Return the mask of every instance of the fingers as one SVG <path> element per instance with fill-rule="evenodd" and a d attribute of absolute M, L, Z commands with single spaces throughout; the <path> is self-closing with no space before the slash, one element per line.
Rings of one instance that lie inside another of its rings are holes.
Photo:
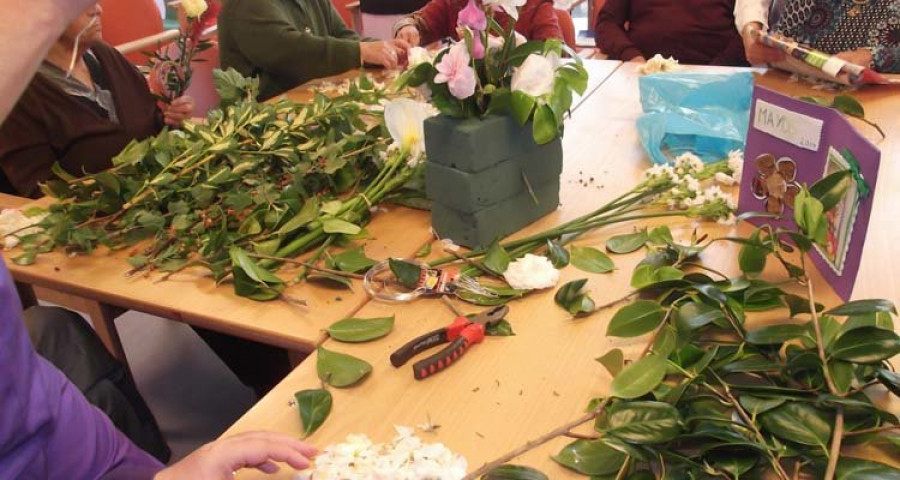
<path fill-rule="evenodd" d="M 164 121 L 167 125 L 174 126 L 178 126 L 185 120 L 189 118 L 193 115 L 195 108 L 194 99 L 188 96 L 183 96 L 173 100 L 170 104 L 163 106 Z"/>
<path fill-rule="evenodd" d="M 381 49 L 382 64 L 385 68 L 390 69 L 396 69 L 399 65 L 399 56 L 397 51 L 392 44 L 386 42 L 382 42 Z"/>
<path fill-rule="evenodd" d="M 314 446 L 308 443 L 291 436 L 279 433 L 266 431 L 251 431 L 240 434 L 228 438 L 228 440 L 254 439 L 275 442 L 284 444 L 308 457 L 313 457 L 319 452 Z"/>

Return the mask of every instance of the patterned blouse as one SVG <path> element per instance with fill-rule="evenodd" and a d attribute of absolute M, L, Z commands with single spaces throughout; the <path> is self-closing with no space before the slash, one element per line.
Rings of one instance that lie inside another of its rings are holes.
<path fill-rule="evenodd" d="M 878 71 L 900 73 L 900 0 L 775 0 L 771 14 L 772 31 L 829 53 L 835 53 L 865 48 L 872 48 L 874 68 Z"/>

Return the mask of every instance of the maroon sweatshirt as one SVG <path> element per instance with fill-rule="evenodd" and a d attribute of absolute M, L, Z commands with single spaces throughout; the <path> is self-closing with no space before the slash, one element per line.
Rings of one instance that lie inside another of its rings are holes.
<path fill-rule="evenodd" d="M 685 64 L 742 66 L 747 64 L 741 39 L 735 27 L 733 13 L 735 0 L 608 0 L 598 16 L 594 27 L 597 46 L 612 59 L 629 60 L 640 55 L 648 59 L 657 53 L 674 58 Z"/>

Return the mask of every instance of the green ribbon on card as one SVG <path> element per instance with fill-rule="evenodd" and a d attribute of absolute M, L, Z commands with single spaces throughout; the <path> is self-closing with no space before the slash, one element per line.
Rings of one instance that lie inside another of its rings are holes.
<path fill-rule="evenodd" d="M 852 177 L 856 183 L 860 201 L 866 199 L 871 191 L 871 188 L 864 178 L 861 172 L 860 165 L 855 157 L 848 148 L 844 148 L 841 153 L 847 161 L 849 165 Z"/>

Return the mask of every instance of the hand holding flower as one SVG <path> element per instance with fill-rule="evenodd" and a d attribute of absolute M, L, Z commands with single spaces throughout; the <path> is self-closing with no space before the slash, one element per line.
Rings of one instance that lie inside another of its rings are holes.
<path fill-rule="evenodd" d="M 165 124 L 176 127 L 181 125 L 183 121 L 187 120 L 193 115 L 195 108 L 195 103 L 192 97 L 188 96 L 182 96 L 175 99 L 169 104 L 164 104 L 162 108 Z"/>
<path fill-rule="evenodd" d="M 413 25 L 407 25 L 402 28 L 396 32 L 395 38 L 399 39 L 404 41 L 411 46 L 419 46 L 421 41 L 420 34 L 417 27 Z"/>

